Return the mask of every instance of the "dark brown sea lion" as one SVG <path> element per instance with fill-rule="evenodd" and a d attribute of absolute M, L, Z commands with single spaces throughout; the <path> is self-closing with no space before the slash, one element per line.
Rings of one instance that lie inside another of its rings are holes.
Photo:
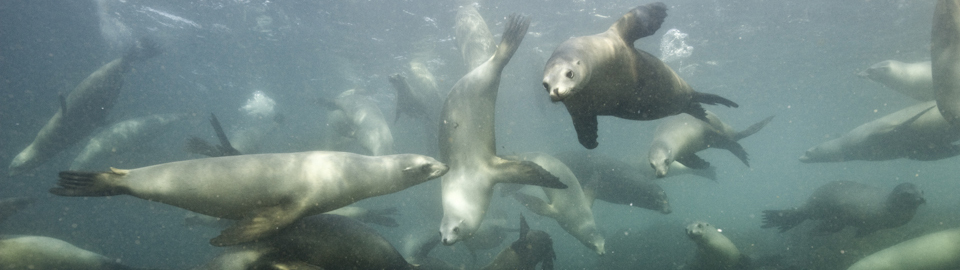
<path fill-rule="evenodd" d="M 485 270 L 534 270 L 537 265 L 542 263 L 541 268 L 544 270 L 552 270 L 556 256 L 553 248 L 553 244 L 552 240 L 548 234 L 542 231 L 536 230 L 531 231 L 524 218 L 521 216 L 520 238 L 507 248 L 500 252 L 491 263 L 480 269 Z"/>

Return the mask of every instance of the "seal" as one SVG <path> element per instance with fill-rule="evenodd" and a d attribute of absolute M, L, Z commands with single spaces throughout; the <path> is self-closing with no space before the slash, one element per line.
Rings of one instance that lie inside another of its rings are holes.
<path fill-rule="evenodd" d="M 338 97 L 331 101 L 320 99 L 320 104 L 328 108 L 333 108 L 342 111 L 348 122 L 353 128 L 354 136 L 362 147 L 368 150 L 370 154 L 376 156 L 393 154 L 393 137 L 390 129 L 382 113 L 376 103 L 368 97 L 363 89 L 351 89 L 341 93 Z"/>
<path fill-rule="evenodd" d="M 697 245 L 697 250 L 693 261 L 689 269 L 699 270 L 718 269 L 750 269 L 745 265 L 749 265 L 749 258 L 742 254 L 734 244 L 715 227 L 706 222 L 695 222 L 687 226 L 686 231 L 687 236 Z"/>
<path fill-rule="evenodd" d="M 591 208 L 594 198 L 588 198 L 580 187 L 578 179 L 574 174 L 564 163 L 552 156 L 541 153 L 525 153 L 518 156 L 518 160 L 530 161 L 539 165 L 552 174 L 558 177 L 569 188 L 563 189 L 542 188 L 549 202 L 546 202 L 538 197 L 520 192 L 514 193 L 514 198 L 533 212 L 541 216 L 552 218 L 566 231 L 573 236 L 585 246 L 599 255 L 605 254 L 605 240 L 598 230 Z"/>
<path fill-rule="evenodd" d="M 960 247 L 956 243 L 960 242 L 960 228 L 956 228 L 928 234 L 902 242 L 867 256 L 850 266 L 847 270 L 919 270 L 952 269 L 960 268 Z"/>
<path fill-rule="evenodd" d="M 35 202 L 35 199 L 31 197 L 11 197 L 7 198 L 0 199 L 0 225 L 7 219 L 11 216 L 31 205 Z"/>
<path fill-rule="evenodd" d="M 105 125 L 105 120 L 120 93 L 124 80 L 123 75 L 129 71 L 132 64 L 152 57 L 160 53 L 158 45 L 149 39 L 141 39 L 127 50 L 123 57 L 114 60 L 102 66 L 87 77 L 66 96 L 60 95 L 60 108 L 38 133 L 33 142 L 20 152 L 11 162 L 8 169 L 11 176 L 17 175 L 33 169 L 40 165 L 59 153 L 87 137 L 95 130 Z"/>
<path fill-rule="evenodd" d="M 925 202 L 921 192 L 913 183 L 903 183 L 895 187 L 892 192 L 886 193 L 878 188 L 850 181 L 834 181 L 817 188 L 805 203 L 801 207 L 785 210 L 763 210 L 763 228 L 779 227 L 780 232 L 784 232 L 809 219 L 822 221 L 815 230 L 820 233 L 828 234 L 838 232 L 847 226 L 857 227 L 857 237 L 868 235 L 877 230 L 902 226 L 912 219 L 918 207 Z"/>
<path fill-rule="evenodd" d="M 742 131 L 736 131 L 730 126 L 722 121 L 712 112 L 706 111 L 706 121 L 687 115 L 678 115 L 664 120 L 657 128 L 654 134 L 654 138 L 648 153 L 648 158 L 650 166 L 655 169 L 657 177 L 664 177 L 667 173 L 671 164 L 675 161 L 694 169 L 706 169 L 710 167 L 709 163 L 696 155 L 697 152 L 710 148 L 726 149 L 739 158 L 743 163 L 749 167 L 747 153 L 738 141 L 757 132 L 770 122 L 773 116 L 767 118 L 753 125 Z"/>
<path fill-rule="evenodd" d="M 171 124 L 176 123 L 187 118 L 188 114 L 158 114 L 126 120 L 114 124 L 106 128 L 92 137 L 80 153 L 73 161 L 69 170 L 90 170 L 94 162 L 102 162 L 113 155 L 130 152 L 135 152 L 140 147 L 157 137 L 169 128 Z"/>
<path fill-rule="evenodd" d="M 666 17 L 666 7 L 663 3 L 657 2 L 633 8 L 603 33 L 572 38 L 560 44 L 547 62 L 544 70 L 543 85 L 553 102 L 563 102 L 572 118 L 579 142 L 588 149 L 597 148 L 597 115 L 608 115 L 631 120 L 652 120 L 685 112 L 706 121 L 706 116 L 702 104 L 721 104 L 731 107 L 739 107 L 736 103 L 717 95 L 697 92 L 657 57 L 632 47 L 637 39 L 651 35 L 657 31 Z"/>
<path fill-rule="evenodd" d="M 62 270 L 100 270 L 104 269 L 119 270 L 132 270 L 139 269 L 120 264 L 116 260 L 75 246 L 67 242 L 54 238 L 39 236 L 1 236 L 0 241 L 0 269 L 11 270 L 43 269 Z"/>
<path fill-rule="evenodd" d="M 866 78 L 879 83 L 902 94 L 919 101 L 928 101 L 936 99 L 933 87 L 931 65 L 931 61 L 926 61 L 911 63 L 907 63 L 894 60 L 887 60 L 875 64 L 858 74 L 861 77 Z"/>
<path fill-rule="evenodd" d="M 653 210 L 667 215 L 672 212 L 667 194 L 658 184 L 653 181 L 652 173 L 648 173 L 636 167 L 616 159 L 585 151 L 575 151 L 560 153 L 554 156 L 567 165 L 579 181 L 585 196 L 592 201 L 597 199 L 611 203 L 625 205 Z"/>
<path fill-rule="evenodd" d="M 167 204 L 209 216 L 238 220 L 237 224 L 225 230 L 210 242 L 215 246 L 225 246 L 247 242 L 271 235 L 299 218 L 340 208 L 362 199 L 393 193 L 441 176 L 449 170 L 447 166 L 428 156 L 406 154 L 374 157 L 349 153 L 316 151 L 310 152 L 230 156 L 173 162 L 128 170 L 113 169 L 107 172 L 86 172 L 66 171 L 60 172 L 59 186 L 49 191 L 58 196 L 104 196 L 127 195 Z"/>
<path fill-rule="evenodd" d="M 325 269 L 414 269 L 392 245 L 375 230 L 354 219 L 338 215 L 322 214 L 303 218 L 284 229 L 277 235 L 271 239 L 271 245 L 278 248 L 281 254 L 280 258 L 287 260 L 301 261 Z"/>
<path fill-rule="evenodd" d="M 931 35 L 931 61 L 933 88 L 935 93 L 938 109 L 948 123 L 956 127 L 960 127 L 960 2 L 953 0 L 938 0 L 934 11 Z"/>
<path fill-rule="evenodd" d="M 501 72 L 519 46 L 529 26 L 529 21 L 517 15 L 510 15 L 501 42 L 494 56 L 461 78 L 452 89 L 445 102 L 441 115 L 439 134 L 440 159 L 450 166 L 450 170 L 441 180 L 443 216 L 440 228 L 443 244 L 450 245 L 472 236 L 479 226 L 488 207 L 494 184 L 503 183 L 531 184 L 554 188 L 567 188 L 562 182 L 535 163 L 527 161 L 509 161 L 496 156 L 495 137 L 495 107 Z"/>
<path fill-rule="evenodd" d="M 952 144 L 960 138 L 960 128 L 955 127 L 948 123 L 936 108 L 935 101 L 929 101 L 908 107 L 857 127 L 838 138 L 820 144 L 807 150 L 798 160 L 805 163 L 824 162 L 838 162 L 856 160 L 878 161 L 905 158 L 924 161 L 937 160 L 960 155 L 960 146 Z"/>
<path fill-rule="evenodd" d="M 487 61 L 496 49 L 496 46 L 494 38 L 483 18 L 476 9 L 476 4 L 467 4 L 460 7 L 456 15 L 454 28 L 455 32 L 455 37 L 467 70 L 472 70 Z"/>
<path fill-rule="evenodd" d="M 553 248 L 553 242 L 549 235 L 545 232 L 538 230 L 530 230 L 529 226 L 526 222 L 524 217 L 521 216 L 520 234 L 519 239 L 506 248 L 497 255 L 492 262 L 480 269 L 483 270 L 501 270 L 513 269 L 534 270 L 537 264 L 541 264 L 541 269 L 546 270 L 553 270 L 554 262 L 556 255 Z"/>

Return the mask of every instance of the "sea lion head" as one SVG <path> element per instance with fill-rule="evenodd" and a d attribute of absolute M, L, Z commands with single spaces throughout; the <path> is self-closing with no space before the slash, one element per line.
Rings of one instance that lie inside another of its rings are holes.
<path fill-rule="evenodd" d="M 448 246 L 452 245 L 462 240 L 469 239 L 479 226 L 475 226 L 473 230 L 468 230 L 469 224 L 463 219 L 458 219 L 445 216 L 442 221 L 440 229 L 441 239 L 441 243 Z"/>
<path fill-rule="evenodd" d="M 828 141 L 812 148 L 808 149 L 799 159 L 803 163 L 832 162 L 839 162 L 845 160 L 844 152 L 839 150 L 843 148 L 839 139 L 833 139 L 835 140 Z"/>
<path fill-rule="evenodd" d="M 596 231 L 590 234 L 591 239 L 587 245 L 591 250 L 595 251 L 597 255 L 605 255 L 605 238 L 598 232 Z"/>
<path fill-rule="evenodd" d="M 410 154 L 400 155 L 402 156 L 406 156 L 406 162 L 402 163 L 405 179 L 414 179 L 423 181 L 437 178 L 445 174 L 450 169 L 447 165 L 433 158 L 428 156 Z"/>
<path fill-rule="evenodd" d="M 653 145 L 650 150 L 648 154 L 649 163 L 652 168 L 656 171 L 656 176 L 659 178 L 664 177 L 668 172 L 670 165 L 674 162 L 674 158 L 671 152 L 673 151 L 666 147 L 661 147 L 657 145 Z"/>
<path fill-rule="evenodd" d="M 707 234 L 714 232 L 719 232 L 719 230 L 710 224 L 705 222 L 701 222 L 697 221 L 687 226 L 686 231 L 687 236 L 691 239 L 695 241 L 703 238 Z"/>
<path fill-rule="evenodd" d="M 565 99 L 578 93 L 589 80 L 590 74 L 582 61 L 576 57 L 561 53 L 562 51 L 559 47 L 557 51 L 548 62 L 544 70 L 543 85 L 550 96 L 553 102 L 563 101 Z"/>
<path fill-rule="evenodd" d="M 894 189 L 889 196 L 890 203 L 901 208 L 913 209 L 917 208 L 920 204 L 924 204 L 926 202 L 923 196 L 923 192 L 917 188 L 913 183 L 903 183 L 894 188 Z"/>

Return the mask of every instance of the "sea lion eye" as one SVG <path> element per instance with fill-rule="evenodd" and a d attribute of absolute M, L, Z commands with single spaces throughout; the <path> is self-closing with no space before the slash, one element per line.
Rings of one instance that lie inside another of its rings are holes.
<path fill-rule="evenodd" d="M 566 77 L 570 79 L 572 79 L 574 76 L 573 72 L 568 70 L 566 74 Z"/>
<path fill-rule="evenodd" d="M 543 85 L 547 92 L 549 92 L 550 88 L 549 90 L 549 84 L 545 82 L 544 81 Z"/>
<path fill-rule="evenodd" d="M 453 232 L 455 233 L 459 233 L 460 229 L 459 231 L 459 227 L 455 227 L 454 229 L 453 227 Z"/>

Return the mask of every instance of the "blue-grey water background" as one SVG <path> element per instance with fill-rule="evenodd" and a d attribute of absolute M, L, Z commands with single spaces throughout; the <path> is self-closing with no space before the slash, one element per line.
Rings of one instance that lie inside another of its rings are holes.
<path fill-rule="evenodd" d="M 389 74 L 405 72 L 412 57 L 425 57 L 442 90 L 447 90 L 466 72 L 453 36 L 454 17 L 461 2 L 433 0 L 310 1 L 206 0 L 143 1 L 139 0 L 52 1 L 0 0 L 0 162 L 5 165 L 30 142 L 59 107 L 58 94 L 67 93 L 94 70 L 116 57 L 137 37 L 148 36 L 162 45 L 162 55 L 135 65 L 108 120 L 112 122 L 159 113 L 186 112 L 198 115 L 140 149 L 102 166 L 130 168 L 201 157 L 183 152 L 184 141 L 191 135 L 214 139 L 205 117 L 213 111 L 228 130 L 242 120 L 239 109 L 257 89 L 276 100 L 276 109 L 286 120 L 262 141 L 261 152 L 288 152 L 318 150 L 328 111 L 317 106 L 314 100 L 360 86 L 373 91 L 387 119 L 393 119 L 395 93 L 387 81 Z M 701 219 L 717 226 L 745 252 L 758 255 L 778 254 L 808 268 L 813 253 L 840 258 L 822 263 L 821 269 L 841 269 L 866 254 L 841 250 L 844 242 L 854 241 L 852 231 L 811 240 L 799 230 L 781 234 L 774 229 L 760 229 L 762 210 L 795 207 L 804 201 L 813 189 L 831 180 L 854 180 L 888 190 L 900 182 L 915 182 L 925 193 L 928 203 L 921 207 L 914 221 L 900 230 L 910 233 L 957 226 L 958 188 L 956 158 L 926 162 L 906 160 L 803 164 L 796 159 L 808 148 L 846 132 L 858 125 L 916 103 L 903 95 L 855 75 L 878 61 L 893 59 L 908 62 L 928 60 L 933 1 L 884 0 L 860 1 L 667 0 L 668 16 L 658 33 L 637 42 L 636 47 L 660 56 L 661 37 L 669 28 L 682 31 L 693 50 L 689 57 L 668 63 L 698 91 L 718 94 L 740 103 L 740 108 L 707 107 L 735 127 L 742 128 L 773 114 L 777 117 L 759 133 L 740 141 L 751 156 L 750 168 L 725 151 L 709 149 L 700 154 L 718 168 L 717 182 L 686 174 L 658 181 L 669 196 L 674 212 L 666 216 L 649 210 L 597 202 L 593 212 L 607 239 L 608 253 L 626 228 L 633 228 L 634 253 L 665 254 L 635 264 L 634 269 L 675 269 L 687 261 L 695 248 L 683 234 L 684 224 Z M 138 267 L 183 269 L 204 263 L 219 251 L 207 243 L 218 231 L 183 226 L 184 210 L 127 196 L 100 198 L 65 198 L 46 193 L 84 145 L 80 143 L 28 173 L 11 178 L 0 168 L 0 197 L 33 196 L 40 201 L 0 226 L 0 233 L 52 236 Z M 527 37 L 503 73 L 497 109 L 497 151 L 501 154 L 582 150 L 563 105 L 550 103 L 540 83 L 544 63 L 557 44 L 570 37 L 600 33 L 630 8 L 647 2 L 612 0 L 536 0 L 514 1 L 484 0 L 477 7 L 498 40 L 507 14 L 522 13 L 532 20 Z M 401 192 L 359 202 L 368 208 L 399 206 L 399 228 L 374 227 L 401 249 L 412 234 L 437 231 L 440 220 L 439 179 Z M 502 213 L 514 225 L 522 213 L 535 229 L 547 231 L 554 239 L 559 269 L 601 269 L 597 256 L 559 228 L 555 221 L 537 216 L 510 199 L 495 197 L 491 208 Z M 657 120 L 642 122 L 602 116 L 598 152 L 643 166 Z M 402 118 L 392 127 L 398 152 L 426 153 L 417 137 L 421 134 L 408 118 Z M 464 247 L 439 247 L 434 253 L 455 263 L 470 263 Z M 503 247 L 480 253 L 481 265 Z M 816 241 L 817 247 L 797 248 L 802 241 Z M 889 230 L 870 237 L 896 237 Z M 511 234 L 504 247 L 517 237 Z"/>

